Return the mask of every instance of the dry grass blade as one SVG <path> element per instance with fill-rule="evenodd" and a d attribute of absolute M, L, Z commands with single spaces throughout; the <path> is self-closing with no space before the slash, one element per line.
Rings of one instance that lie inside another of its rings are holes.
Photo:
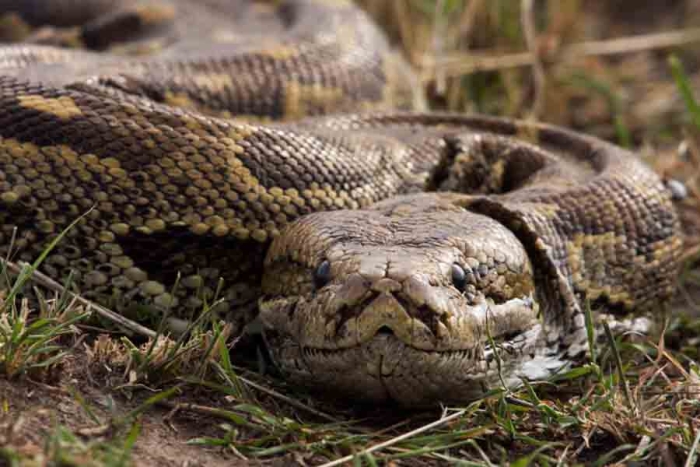
<path fill-rule="evenodd" d="M 390 439 L 354 454 L 350 455 L 344 457 L 324 464 L 318 467 L 333 467 L 373 453 L 430 430 L 463 416 L 468 411 L 464 410 L 461 410 L 449 416 L 444 416 L 433 422 L 411 431 Z"/>
<path fill-rule="evenodd" d="M 137 334 L 150 338 L 156 338 L 156 332 L 122 316 L 75 293 L 68 291 L 60 284 L 44 274 L 37 270 L 34 270 L 30 279 L 36 283 L 50 290 L 69 297 L 78 303 L 85 306 L 87 311 L 94 311 L 101 316 Z M 29 266 L 26 262 L 20 262 L 16 264 L 10 261 L 0 258 L 0 264 L 7 268 L 7 270 L 15 274 L 20 274 L 23 269 Z"/>
<path fill-rule="evenodd" d="M 270 388 L 265 387 L 239 375 L 238 374 L 238 379 L 247 385 L 254 388 L 259 391 L 276 398 L 292 406 L 305 411 L 320 418 L 328 421 L 337 423 L 338 419 L 337 418 L 315 409 L 293 398 L 284 395 Z"/>

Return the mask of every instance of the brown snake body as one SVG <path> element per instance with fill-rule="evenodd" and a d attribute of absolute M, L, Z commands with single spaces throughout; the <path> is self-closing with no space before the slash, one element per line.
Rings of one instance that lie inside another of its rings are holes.
<path fill-rule="evenodd" d="M 409 406 L 471 399 L 501 381 L 516 385 L 521 377 L 544 378 L 585 348 L 584 305 L 619 321 L 631 313 L 650 312 L 671 297 L 681 244 L 677 218 L 669 196 L 657 176 L 630 153 L 605 142 L 551 126 L 486 117 L 399 112 L 420 105 L 411 73 L 369 19 L 351 4 L 341 1 L 223 2 L 73 0 L 58 2 L 0 0 L 5 26 L 0 35 L 19 43 L 0 47 L 0 244 L 17 258 L 32 261 L 71 222 L 89 211 L 47 257 L 41 269 L 59 281 L 73 272 L 84 295 L 127 314 L 134 303 L 187 316 L 219 297 L 216 312 L 237 323 L 250 321 L 258 309 L 273 359 L 287 375 L 305 384 L 372 400 L 394 399 Z"/>

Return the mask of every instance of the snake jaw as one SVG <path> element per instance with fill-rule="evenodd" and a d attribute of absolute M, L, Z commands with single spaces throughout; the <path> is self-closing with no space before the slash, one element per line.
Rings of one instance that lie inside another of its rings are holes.
<path fill-rule="evenodd" d="M 480 397 L 489 389 L 500 384 L 499 369 L 509 375 L 505 384 L 514 385 L 519 383 L 518 376 L 527 376 L 527 371 L 542 367 L 543 362 L 557 368 L 561 366 L 558 361 L 551 362 L 534 353 L 541 338 L 540 326 L 536 325 L 509 341 L 497 343 L 495 348 L 482 344 L 472 348 L 447 351 L 425 351 L 406 344 L 394 334 L 380 332 L 360 345 L 342 349 L 324 349 L 300 346 L 298 341 L 286 338 L 274 332 L 266 335 L 273 357 L 287 376 L 296 383 L 337 396 L 344 396 L 356 401 L 377 402 L 389 400 L 411 407 L 430 406 L 440 403 L 456 403 Z M 496 352 L 501 364 L 496 365 Z"/>

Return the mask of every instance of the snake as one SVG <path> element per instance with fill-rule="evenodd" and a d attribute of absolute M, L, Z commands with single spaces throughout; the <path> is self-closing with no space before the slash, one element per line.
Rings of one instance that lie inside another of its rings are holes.
<path fill-rule="evenodd" d="M 683 243 L 671 196 L 659 177 L 634 153 L 591 136 L 533 121 L 427 111 L 416 75 L 365 12 L 347 0 L 224 1 L 146 0 L 0 0 L 0 199 L 0 254 L 14 261 L 40 261 L 39 270 L 89 299 L 126 315 L 194 318 L 205 311 L 239 329 L 257 322 L 273 360 L 286 379 L 320 393 L 355 401 L 392 402 L 411 407 L 472 400 L 495 388 L 550 377 L 587 350 L 592 319 L 632 329 L 661 310 L 673 295 Z"/>

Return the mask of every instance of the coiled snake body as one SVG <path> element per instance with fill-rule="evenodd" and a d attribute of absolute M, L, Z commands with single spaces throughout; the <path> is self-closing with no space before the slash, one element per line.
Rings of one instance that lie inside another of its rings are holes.
<path fill-rule="evenodd" d="M 619 319 L 631 312 L 650 312 L 671 297 L 681 243 L 677 218 L 668 195 L 657 176 L 630 153 L 605 142 L 551 126 L 485 117 L 403 112 L 421 105 L 410 70 L 391 52 L 383 36 L 357 7 L 343 1 L 291 0 L 279 3 L 214 1 L 0 0 L 0 35 L 20 43 L 0 47 L 0 251 L 31 261 L 73 221 L 86 214 L 46 258 L 41 269 L 60 281 L 72 273 L 82 294 L 125 313 L 135 304 L 188 316 L 220 297 L 216 311 L 234 322 L 248 322 L 259 309 L 269 350 L 284 373 L 301 383 L 370 400 L 393 399 L 409 406 L 471 399 L 500 381 L 496 361 L 506 384 L 546 376 L 585 347 L 584 305 Z"/>

